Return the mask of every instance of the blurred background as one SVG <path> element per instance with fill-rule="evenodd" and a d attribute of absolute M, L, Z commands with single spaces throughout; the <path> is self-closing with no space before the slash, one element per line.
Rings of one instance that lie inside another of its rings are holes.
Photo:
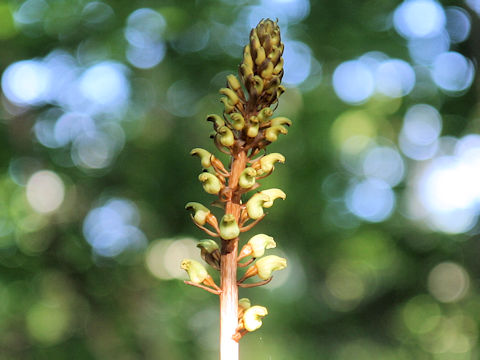
<path fill-rule="evenodd" d="M 285 83 L 287 88 L 276 114 L 292 118 L 291 132 L 270 147 L 288 158 L 262 185 L 284 189 L 288 200 L 277 203 L 255 231 L 273 235 L 279 247 L 271 252 L 288 258 L 289 266 L 264 288 L 242 289 L 240 295 L 270 309 L 262 329 L 242 339 L 241 359 L 416 360 L 468 360 L 479 359 L 480 295 L 480 249 L 478 216 L 480 212 L 480 91 L 475 80 L 480 54 L 480 0 L 347 1 L 269 0 L 176 1 L 2 0 L 0 4 L 0 70 L 1 76 L 0 149 L 0 359 L 14 359 L 216 359 L 218 350 L 218 298 L 182 283 L 186 276 L 179 266 L 181 258 L 199 258 L 195 243 L 205 235 L 194 227 L 183 207 L 188 200 L 208 203 L 214 199 L 203 192 L 197 179 L 200 163 L 188 155 L 191 148 L 200 147 L 213 151 L 206 114 L 222 111 L 218 91 L 228 73 L 235 73 L 251 27 L 264 17 L 278 18 L 285 45 Z"/>

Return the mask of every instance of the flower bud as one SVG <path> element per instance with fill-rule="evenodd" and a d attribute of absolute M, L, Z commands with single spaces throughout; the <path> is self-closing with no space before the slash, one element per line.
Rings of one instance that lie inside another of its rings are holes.
<path fill-rule="evenodd" d="M 252 116 L 249 118 L 249 122 L 250 124 L 247 131 L 247 136 L 250 137 L 254 138 L 255 137 L 258 135 L 259 127 L 259 121 L 257 117 L 256 116 Z"/>
<path fill-rule="evenodd" d="M 242 298 L 238 300 L 238 306 L 245 310 L 251 307 L 251 303 L 249 299 L 247 298 Z"/>
<path fill-rule="evenodd" d="M 250 238 L 250 239 L 247 244 L 251 247 L 251 253 L 252 257 L 257 258 L 261 258 L 264 254 L 266 249 L 271 249 L 276 247 L 276 244 L 273 238 L 273 237 L 263 234 L 258 234 Z"/>
<path fill-rule="evenodd" d="M 225 121 L 219 115 L 215 114 L 211 114 L 207 116 L 206 120 L 212 122 L 214 125 L 214 129 L 216 129 L 220 127 L 225 125 Z"/>
<path fill-rule="evenodd" d="M 212 154 L 206 150 L 205 150 L 201 148 L 195 148 L 191 150 L 190 155 L 194 156 L 198 156 L 200 158 L 202 167 L 206 169 L 210 167 L 211 165 L 211 160 Z"/>
<path fill-rule="evenodd" d="M 274 255 L 268 255 L 257 260 L 254 266 L 256 267 L 258 272 L 257 274 L 259 278 L 263 280 L 267 280 L 271 278 L 273 271 L 281 270 L 287 267 L 287 260 L 278 256 Z"/>
<path fill-rule="evenodd" d="M 264 214 L 263 207 L 264 202 L 271 200 L 270 199 L 267 195 L 259 193 L 254 194 L 247 202 L 246 205 L 247 213 L 249 217 L 250 218 L 254 220 L 261 218 Z"/>
<path fill-rule="evenodd" d="M 250 48 L 254 50 L 256 52 L 258 52 L 261 47 L 261 43 L 260 42 L 257 34 L 254 28 L 252 31 L 250 37 Z"/>
<path fill-rule="evenodd" d="M 262 175 L 266 173 L 268 173 L 274 170 L 274 164 L 277 162 L 283 163 L 285 162 L 285 158 L 282 154 L 278 153 L 272 153 L 262 157 L 256 162 L 251 166 L 257 170 L 257 175 Z"/>
<path fill-rule="evenodd" d="M 243 320 L 243 324 L 245 329 L 250 332 L 254 331 L 258 329 L 262 326 L 262 319 L 268 314 L 268 310 L 262 306 L 255 305 L 245 310 L 242 320 Z"/>
<path fill-rule="evenodd" d="M 266 56 L 265 51 L 263 47 L 259 47 L 256 54 L 255 63 L 258 66 L 260 66 L 266 58 Z"/>
<path fill-rule="evenodd" d="M 232 89 L 228 88 L 222 88 L 218 91 L 223 95 L 226 95 L 229 101 L 228 101 L 230 105 L 234 105 L 238 104 L 239 100 L 239 98 L 238 96 Z"/>
<path fill-rule="evenodd" d="M 233 133 L 228 127 L 224 126 L 223 126 L 218 129 L 218 135 L 220 135 L 219 139 L 220 143 L 224 146 L 229 147 L 233 145 L 235 140 Z"/>
<path fill-rule="evenodd" d="M 236 76 L 232 74 L 228 75 L 227 76 L 227 81 L 228 85 L 232 90 L 236 91 L 240 89 L 241 89 L 241 85 Z"/>
<path fill-rule="evenodd" d="M 239 113 L 234 112 L 234 113 L 231 114 L 230 117 L 232 120 L 232 125 L 235 130 L 241 130 L 243 129 L 245 125 L 245 121 L 243 116 Z"/>
<path fill-rule="evenodd" d="M 271 120 L 271 126 L 284 125 L 291 126 L 292 122 L 288 118 L 284 117 L 277 117 Z"/>
<path fill-rule="evenodd" d="M 262 78 L 267 80 L 272 78 L 273 74 L 274 67 L 272 62 L 268 62 L 266 69 L 265 69 L 261 72 L 261 76 Z"/>
<path fill-rule="evenodd" d="M 238 237 L 240 233 L 240 230 L 237 223 L 234 215 L 232 214 L 225 214 L 221 220 L 219 227 L 220 229 L 220 235 L 222 239 L 226 240 L 230 240 L 234 239 Z"/>
<path fill-rule="evenodd" d="M 250 50 L 250 46 L 248 45 L 244 47 L 243 61 L 243 65 L 249 69 L 251 69 L 253 73 L 253 64 L 254 65 Z"/>
<path fill-rule="evenodd" d="M 210 210 L 201 204 L 196 202 L 190 202 L 186 204 L 185 209 L 189 210 L 193 210 L 193 214 L 192 216 L 196 224 L 201 225 L 205 225 L 206 221 L 207 221 L 207 217 L 210 213 Z"/>
<path fill-rule="evenodd" d="M 239 180 L 239 186 L 244 189 L 246 189 L 250 188 L 255 184 L 256 180 L 255 178 L 257 173 L 256 170 L 250 167 L 248 167 L 244 169 L 240 175 Z"/>
<path fill-rule="evenodd" d="M 200 248 L 201 254 L 202 259 L 214 268 L 218 270 L 220 269 L 220 262 L 221 256 L 218 244 L 213 240 L 207 239 L 200 241 L 197 245 L 197 247 Z"/>
<path fill-rule="evenodd" d="M 246 79 L 250 76 L 253 76 L 253 68 L 248 66 L 244 63 L 243 62 L 240 66 L 240 72 L 242 76 L 244 83 L 246 83 Z"/>
<path fill-rule="evenodd" d="M 286 195 L 282 190 L 275 188 L 271 188 L 273 189 L 269 189 L 261 191 L 260 193 L 268 196 L 269 200 L 263 203 L 263 207 L 268 208 L 270 208 L 273 204 L 276 199 L 280 198 L 285 201 Z"/>
<path fill-rule="evenodd" d="M 256 75 L 252 78 L 254 79 L 254 84 L 255 90 L 257 94 L 261 94 L 264 88 L 264 82 L 262 78 L 260 76 Z"/>
<path fill-rule="evenodd" d="M 272 116 L 273 115 L 273 111 L 269 107 L 265 107 L 258 113 L 257 117 L 260 122 L 264 122 L 268 120 L 268 118 Z"/>
<path fill-rule="evenodd" d="M 277 64 L 283 52 L 283 45 L 282 47 L 278 47 L 271 52 L 268 57 L 271 61 L 272 63 Z"/>
<path fill-rule="evenodd" d="M 219 193 L 223 186 L 219 179 L 214 175 L 205 171 L 198 176 L 199 181 L 201 181 L 204 189 L 207 193 L 215 195 Z"/>
<path fill-rule="evenodd" d="M 280 133 L 286 135 L 288 132 L 286 128 L 281 125 L 278 125 L 270 127 L 265 131 L 265 137 L 268 141 L 273 142 L 277 140 Z"/>
<path fill-rule="evenodd" d="M 279 62 L 278 63 L 274 68 L 273 70 L 273 74 L 278 75 L 276 74 L 280 74 L 283 70 L 283 66 L 284 62 L 283 58 L 280 58 Z"/>
<path fill-rule="evenodd" d="M 208 278 L 209 276 L 208 272 L 202 264 L 192 259 L 184 259 L 181 263 L 181 269 L 185 270 L 187 273 L 190 279 L 193 283 L 200 284 Z"/>

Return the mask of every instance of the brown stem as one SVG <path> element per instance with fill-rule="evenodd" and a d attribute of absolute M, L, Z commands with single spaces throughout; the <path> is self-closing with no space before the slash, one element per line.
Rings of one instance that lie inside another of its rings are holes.
<path fill-rule="evenodd" d="M 245 267 L 249 265 L 254 261 L 255 261 L 255 258 L 251 258 L 251 259 L 244 263 L 237 262 L 237 266 L 240 267 Z"/>
<path fill-rule="evenodd" d="M 238 324 L 238 297 L 237 274 L 237 266 L 238 238 L 231 240 L 222 240 L 221 259 L 221 286 L 222 292 L 220 295 L 220 360 L 238 360 L 238 344 L 233 338 L 236 332 Z M 247 156 L 245 151 L 241 150 L 234 155 L 228 185 L 232 190 L 232 196 L 226 203 L 226 214 L 233 214 L 238 224 L 240 219 L 241 207 L 241 194 L 238 190 L 238 182 L 240 175 L 246 166 L 247 160 Z"/>
<path fill-rule="evenodd" d="M 241 232 L 245 232 L 250 230 L 262 220 L 265 216 L 265 214 L 251 223 L 249 225 L 241 227 L 240 230 Z"/>
<path fill-rule="evenodd" d="M 194 221 L 194 224 L 199 228 L 205 232 L 209 235 L 213 237 L 219 237 L 219 234 L 214 232 L 203 226 L 198 224 Z"/>
<path fill-rule="evenodd" d="M 238 287 L 239 286 L 243 288 L 249 288 L 261 286 L 268 284 L 273 278 L 274 277 L 270 277 L 269 279 L 262 281 L 259 282 L 246 284 L 242 283 L 238 283 Z"/>
<path fill-rule="evenodd" d="M 221 294 L 221 290 L 216 290 L 203 285 L 199 284 L 189 281 L 184 281 L 185 284 L 197 287 L 207 291 L 211 293 L 216 295 L 220 295 Z"/>

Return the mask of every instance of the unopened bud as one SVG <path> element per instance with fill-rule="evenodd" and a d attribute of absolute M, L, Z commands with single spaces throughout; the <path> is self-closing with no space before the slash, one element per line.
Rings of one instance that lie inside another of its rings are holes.
<path fill-rule="evenodd" d="M 251 33 L 250 40 L 250 48 L 258 52 L 261 47 L 261 45 L 258 37 L 254 29 L 253 30 Z"/>
<path fill-rule="evenodd" d="M 245 82 L 245 81 L 251 74 L 253 77 L 253 69 L 254 68 L 250 67 L 244 63 L 243 62 L 240 66 L 240 72 L 243 78 L 244 84 Z"/>
<path fill-rule="evenodd" d="M 243 59 L 243 63 L 245 66 L 253 71 L 253 65 L 254 65 L 250 50 L 250 46 L 248 44 L 244 49 Z"/>
<path fill-rule="evenodd" d="M 261 72 L 261 76 L 262 78 L 267 80 L 272 78 L 273 74 L 274 67 L 272 62 L 268 62 L 266 69 L 265 69 Z"/>
<path fill-rule="evenodd" d="M 223 186 L 221 182 L 216 176 L 212 174 L 207 172 L 202 172 L 198 177 L 199 181 L 201 181 L 204 189 L 207 193 L 215 195 L 219 193 Z"/>
<path fill-rule="evenodd" d="M 260 279 L 265 280 L 270 279 L 274 271 L 282 270 L 287 267 L 287 260 L 278 256 L 274 255 L 268 255 L 257 260 L 254 266 L 256 267 L 258 272 L 257 274 Z"/>
<path fill-rule="evenodd" d="M 256 56 L 255 63 L 257 66 L 260 66 L 266 58 L 266 56 L 265 51 L 263 47 L 259 47 L 257 50 Z"/>
<path fill-rule="evenodd" d="M 222 217 L 219 227 L 220 229 L 220 235 L 222 239 L 227 240 L 232 240 L 238 237 L 240 233 L 240 230 L 237 223 L 234 215 L 232 214 L 227 214 Z"/>
<path fill-rule="evenodd" d="M 247 298 L 242 298 L 238 300 L 238 306 L 245 310 L 251 307 L 251 303 L 249 299 Z"/>
<path fill-rule="evenodd" d="M 283 65 L 284 61 L 281 57 L 277 65 L 276 64 L 273 70 L 273 74 L 275 74 L 276 75 L 281 73 L 283 69 Z"/>
<path fill-rule="evenodd" d="M 264 88 L 264 81 L 260 76 L 256 75 L 252 78 L 254 79 L 254 84 L 255 90 L 257 94 L 261 94 Z"/>

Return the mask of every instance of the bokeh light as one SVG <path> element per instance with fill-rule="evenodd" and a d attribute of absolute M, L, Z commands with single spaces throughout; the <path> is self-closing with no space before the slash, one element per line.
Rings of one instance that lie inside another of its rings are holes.
<path fill-rule="evenodd" d="M 442 30 L 446 22 L 445 13 L 441 5 L 436 0 L 406 0 L 397 7 L 394 13 L 394 24 L 395 28 L 399 34 L 406 38 L 422 38 L 434 36 Z"/>
<path fill-rule="evenodd" d="M 284 55 L 283 55 L 285 66 L 284 65 L 285 74 L 283 78 L 284 82 L 291 85 L 296 85 L 300 84 L 306 80 L 310 74 L 312 65 L 312 58 L 311 49 L 304 43 L 297 41 L 290 41 L 286 40 L 285 43 Z"/>
<path fill-rule="evenodd" d="M 363 161 L 363 171 L 366 178 L 376 178 L 384 181 L 393 187 L 402 181 L 405 174 L 405 167 L 404 162 L 400 154 L 394 148 L 383 146 L 375 147 L 368 150 Z"/>
<path fill-rule="evenodd" d="M 26 193 L 28 201 L 34 210 L 40 213 L 49 213 L 58 209 L 64 200 L 65 190 L 64 183 L 58 175 L 51 171 L 46 170 L 42 170 L 33 174 L 27 182 Z"/>
<path fill-rule="evenodd" d="M 415 177 L 416 181 L 413 185 L 415 190 L 415 195 L 426 212 L 424 216 L 429 220 L 431 228 L 449 233 L 461 233 L 470 230 L 476 223 L 479 209 L 480 193 L 477 185 L 480 178 L 478 154 L 480 153 L 480 143 L 478 135 L 469 135 L 460 139 L 455 146 L 453 153 L 439 156 L 435 158 L 421 169 L 420 173 Z"/>
<path fill-rule="evenodd" d="M 333 74 L 333 87 L 338 97 L 345 102 L 353 104 L 358 104 L 364 102 L 373 94 L 375 86 L 373 74 L 365 64 L 357 60 L 352 60 L 340 64 L 335 70 Z"/>
<path fill-rule="evenodd" d="M 469 277 L 465 270 L 460 265 L 449 262 L 445 262 L 437 265 L 432 269 L 428 276 L 428 288 L 431 294 L 440 302 L 449 303 L 458 301 L 465 297 L 469 288 L 469 284 L 470 282 Z"/>
<path fill-rule="evenodd" d="M 112 62 L 103 62 L 94 65 L 87 69 L 81 76 L 79 80 L 79 86 L 80 94 L 88 101 L 94 112 L 105 112 L 112 111 L 125 105 L 129 97 L 130 88 L 128 80 L 126 78 L 126 72 L 124 67 L 120 64 Z"/>
<path fill-rule="evenodd" d="M 467 39 L 470 33 L 471 27 L 471 20 L 470 16 L 463 8 L 457 7 L 449 7 L 445 9 L 446 17 L 446 28 L 448 32 L 450 39 L 452 43 L 461 43 Z"/>
<path fill-rule="evenodd" d="M 4 72 L 2 76 L 2 89 L 9 100 L 20 105 L 39 105 L 47 101 L 50 95 L 50 90 L 52 86 L 52 75 L 48 67 L 40 61 L 36 60 L 25 60 L 11 64 Z"/>
<path fill-rule="evenodd" d="M 180 268 L 181 261 L 186 258 L 190 258 L 203 263 L 198 251 L 196 240 L 189 238 L 181 238 L 177 239 L 162 239 L 153 241 L 146 252 L 145 261 L 146 266 L 150 273 L 156 277 L 163 280 L 186 278 L 186 274 L 184 270 Z"/>
<path fill-rule="evenodd" d="M 346 199 L 347 206 L 352 213 L 361 218 L 367 221 L 374 222 L 378 222 L 383 221 L 391 215 L 395 204 L 395 196 L 390 186 L 384 181 L 373 178 L 369 178 L 361 182 L 352 184 L 347 192 Z"/>
<path fill-rule="evenodd" d="M 433 62 L 432 73 L 432 77 L 436 84 L 442 89 L 449 92 L 460 92 L 470 87 L 475 73 L 473 65 L 470 60 L 469 60 L 462 55 L 456 52 L 447 52 L 438 55 Z"/>
<path fill-rule="evenodd" d="M 86 239 L 96 254 L 106 257 L 114 257 L 126 250 L 138 250 L 143 249 L 146 245 L 147 240 L 144 234 L 138 227 L 140 220 L 139 212 L 135 204 L 128 200 L 120 198 L 114 198 L 109 200 L 102 206 L 92 209 L 85 218 L 83 225 L 83 232 Z"/>
<path fill-rule="evenodd" d="M 415 84 L 415 74 L 413 69 L 406 61 L 395 59 L 387 60 L 378 65 L 375 74 L 375 78 L 377 90 L 380 93 L 393 98 L 405 96 L 411 92 Z"/>

